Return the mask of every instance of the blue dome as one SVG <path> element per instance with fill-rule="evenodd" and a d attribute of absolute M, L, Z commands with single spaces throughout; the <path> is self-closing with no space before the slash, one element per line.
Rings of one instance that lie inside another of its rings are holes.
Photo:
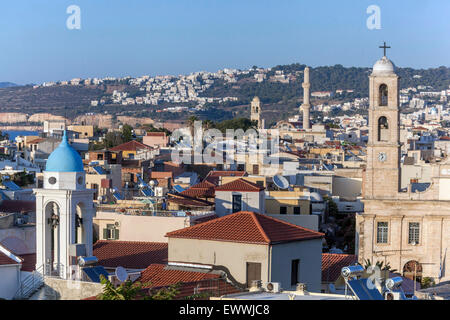
<path fill-rule="evenodd" d="M 84 171 L 83 163 L 81 158 L 77 151 L 72 147 L 70 145 L 67 138 L 66 131 L 64 131 L 63 139 L 59 146 L 51 153 L 46 163 L 46 171 L 51 172 L 80 172 Z"/>

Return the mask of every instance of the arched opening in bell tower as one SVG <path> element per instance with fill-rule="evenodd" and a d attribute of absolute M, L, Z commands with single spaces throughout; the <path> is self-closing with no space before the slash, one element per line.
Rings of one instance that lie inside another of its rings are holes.
<path fill-rule="evenodd" d="M 388 104 L 388 88 L 386 84 L 381 84 L 379 88 L 379 106 L 387 106 Z"/>
<path fill-rule="evenodd" d="M 84 243 L 85 233 L 84 227 L 83 225 L 84 213 L 85 209 L 84 204 L 81 202 L 77 204 L 76 209 L 75 218 L 75 222 L 74 243 L 77 244 Z"/>
<path fill-rule="evenodd" d="M 378 141 L 389 141 L 389 126 L 388 121 L 386 117 L 383 116 L 378 119 Z"/>
<path fill-rule="evenodd" d="M 52 274 L 58 271 L 61 265 L 60 248 L 61 241 L 60 236 L 60 207 L 56 202 L 52 201 L 45 206 L 45 221 L 47 224 L 45 237 L 47 240 L 45 244 L 45 270 L 47 274 Z"/>

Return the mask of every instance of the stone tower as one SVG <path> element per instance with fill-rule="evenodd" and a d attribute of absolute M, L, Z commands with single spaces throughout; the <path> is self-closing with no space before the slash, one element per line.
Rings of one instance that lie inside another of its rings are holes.
<path fill-rule="evenodd" d="M 400 184 L 400 159 L 401 153 L 400 149 L 399 110 L 399 78 L 396 74 L 394 64 L 385 56 L 375 63 L 372 74 L 369 77 L 370 92 L 369 123 L 369 138 L 367 148 L 367 164 L 364 185 L 364 198 L 369 199 L 395 199 L 398 195 Z"/>
<path fill-rule="evenodd" d="M 55 275 L 65 279 L 70 278 L 69 267 L 77 264 L 76 256 L 92 256 L 92 245 L 93 229 L 92 220 L 94 212 L 93 201 L 93 191 L 86 189 L 85 173 L 81 157 L 68 143 L 66 132 L 65 131 L 61 144 L 52 152 L 47 161 L 44 173 L 44 188 L 34 190 L 36 197 L 36 270 L 41 270 L 47 274 Z"/>
<path fill-rule="evenodd" d="M 251 104 L 251 121 L 257 121 L 258 125 L 257 126 L 258 129 L 263 129 L 264 127 L 263 122 L 261 118 L 261 103 L 259 98 L 255 96 L 252 101 Z"/>
<path fill-rule="evenodd" d="M 303 129 L 307 129 L 308 131 L 311 127 L 310 122 L 310 96 L 309 67 L 306 67 L 304 71 L 304 81 L 302 85 L 302 86 L 304 90 L 303 95 L 304 95 L 303 100 L 303 102 L 300 108 L 300 112 L 304 111 L 303 112 Z"/>

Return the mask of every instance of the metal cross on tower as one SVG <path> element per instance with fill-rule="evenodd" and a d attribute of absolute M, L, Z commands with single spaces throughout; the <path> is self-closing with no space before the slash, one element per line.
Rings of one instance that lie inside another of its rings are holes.
<path fill-rule="evenodd" d="M 384 56 L 386 56 L 386 49 L 391 48 L 390 46 L 386 46 L 386 42 L 384 42 L 384 44 L 385 45 L 378 47 L 384 49 Z"/>

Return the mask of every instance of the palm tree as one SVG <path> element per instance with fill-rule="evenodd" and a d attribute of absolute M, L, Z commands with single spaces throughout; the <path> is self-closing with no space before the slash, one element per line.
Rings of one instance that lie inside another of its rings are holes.
<path fill-rule="evenodd" d="M 375 265 L 377 267 L 381 270 L 384 271 L 388 271 L 394 273 L 398 270 L 395 269 L 392 269 L 388 261 L 385 265 L 383 261 L 377 261 Z M 364 268 L 366 269 L 373 265 L 370 259 L 365 259 L 364 262 Z"/>
<path fill-rule="evenodd" d="M 190 116 L 187 120 L 187 124 L 190 129 L 191 138 L 191 142 L 193 145 L 194 133 L 194 127 L 195 121 L 199 121 L 199 118 L 196 116 Z"/>

